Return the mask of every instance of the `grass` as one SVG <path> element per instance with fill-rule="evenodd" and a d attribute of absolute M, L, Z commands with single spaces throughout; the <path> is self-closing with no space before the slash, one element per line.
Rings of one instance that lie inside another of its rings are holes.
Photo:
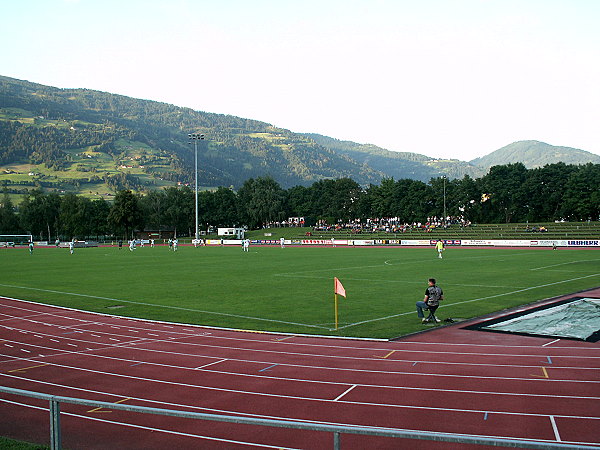
<path fill-rule="evenodd" d="M 347 248 L 251 247 L 249 253 L 243 253 L 239 247 L 212 247 L 196 248 L 181 245 L 178 252 L 170 252 L 166 247 L 140 248 L 133 252 L 110 247 L 78 249 L 71 256 L 67 249 L 37 248 L 31 256 L 26 248 L 0 249 L 0 295 L 86 310 L 141 318 L 242 329 L 261 330 L 341 336 L 390 338 L 427 328 L 417 320 L 414 303 L 423 298 L 427 278 L 436 277 L 446 296 L 438 315 L 442 318 L 471 318 L 506 308 L 600 285 L 600 254 L 597 250 L 495 249 L 473 249 L 449 248 L 441 261 L 433 249 L 395 248 Z M 333 276 L 341 280 L 349 297 L 339 301 L 339 329 L 334 331 Z"/>
<path fill-rule="evenodd" d="M 46 450 L 51 448 L 45 445 L 40 445 L 22 441 L 19 441 L 3 437 L 0 437 L 0 450 Z"/>

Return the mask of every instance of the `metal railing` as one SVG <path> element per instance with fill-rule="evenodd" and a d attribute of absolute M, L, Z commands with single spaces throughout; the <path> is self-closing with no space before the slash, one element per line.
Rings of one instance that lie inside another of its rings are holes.
<path fill-rule="evenodd" d="M 524 448 L 548 450 L 559 449 L 587 450 L 600 448 L 599 446 L 575 445 L 556 442 L 514 439 L 421 431 L 387 428 L 338 425 L 333 425 L 296 421 L 265 419 L 202 413 L 128 405 L 53 395 L 18 389 L 0 386 L 0 392 L 45 400 L 49 400 L 50 426 L 50 445 L 53 450 L 61 449 L 60 410 L 60 402 L 65 403 L 141 413 L 223 422 L 305 430 L 333 433 L 333 448 L 337 450 L 341 449 L 341 434 L 354 434 L 409 439 L 431 440 L 441 442 L 496 446 L 497 447 Z"/>

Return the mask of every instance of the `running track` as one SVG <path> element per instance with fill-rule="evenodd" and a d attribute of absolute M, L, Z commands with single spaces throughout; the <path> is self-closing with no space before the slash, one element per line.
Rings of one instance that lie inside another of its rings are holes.
<path fill-rule="evenodd" d="M 600 446 L 600 344 L 463 330 L 464 322 L 390 342 L 351 340 L 234 331 L 152 322 L 88 313 L 0 297 L 0 385 L 53 394 L 109 402 L 162 408 L 353 425 L 373 426 L 526 439 Z M 106 410 L 62 403 L 61 418 L 63 446 L 70 449 L 119 448 L 137 449 L 194 448 L 220 449 L 277 448 L 323 449 L 332 447 L 332 434 L 326 433 L 208 422 Z M 42 443 L 48 443 L 48 402 L 0 393 L 0 435 Z M 436 442 L 342 435 L 342 449 L 409 448 L 413 449 L 476 448 Z M 580 295 L 600 298 L 600 288 Z"/>

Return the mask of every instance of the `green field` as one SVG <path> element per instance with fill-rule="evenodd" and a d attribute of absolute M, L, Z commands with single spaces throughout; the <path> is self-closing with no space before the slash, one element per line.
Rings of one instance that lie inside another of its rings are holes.
<path fill-rule="evenodd" d="M 111 247 L 78 249 L 70 256 L 68 249 L 36 248 L 32 256 L 26 248 L 0 249 L 0 295 L 104 313 L 176 322 L 243 329 L 357 337 L 390 338 L 424 329 L 433 325 L 424 325 L 417 319 L 414 303 L 422 298 L 429 277 L 435 277 L 446 294 L 438 314 L 440 318 L 471 318 L 502 309 L 600 285 L 600 254 L 597 250 L 503 249 L 480 249 L 448 248 L 442 260 L 438 259 L 433 249 L 393 248 L 308 248 L 250 247 L 250 253 L 243 253 L 239 247 L 182 247 L 175 253 L 162 246 L 153 248 L 147 246 L 133 251 Z M 334 331 L 333 276 L 342 280 L 347 294 L 339 303 L 339 329 Z"/>

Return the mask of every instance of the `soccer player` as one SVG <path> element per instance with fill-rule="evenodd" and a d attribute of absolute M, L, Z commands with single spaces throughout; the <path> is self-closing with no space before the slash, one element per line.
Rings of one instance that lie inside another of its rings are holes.
<path fill-rule="evenodd" d="M 176 252 L 178 248 L 178 239 L 174 239 L 172 243 L 173 247 L 173 251 L 175 251 Z"/>
<path fill-rule="evenodd" d="M 70 254 L 73 254 L 74 252 L 74 239 L 73 239 L 69 242 L 69 246 Z"/>
<path fill-rule="evenodd" d="M 33 241 L 30 241 L 29 244 L 29 253 L 31 254 L 33 253 L 34 245 Z"/>
<path fill-rule="evenodd" d="M 435 245 L 435 247 L 438 253 L 438 258 L 442 259 L 442 253 L 444 250 L 444 244 L 442 240 L 440 239 L 439 238 Z"/>
<path fill-rule="evenodd" d="M 135 240 L 133 238 L 130 242 L 129 249 L 130 251 L 134 251 L 136 248 L 135 244 Z"/>
<path fill-rule="evenodd" d="M 281 237 L 280 240 L 280 244 L 281 248 L 285 248 L 285 241 L 284 237 Z"/>

